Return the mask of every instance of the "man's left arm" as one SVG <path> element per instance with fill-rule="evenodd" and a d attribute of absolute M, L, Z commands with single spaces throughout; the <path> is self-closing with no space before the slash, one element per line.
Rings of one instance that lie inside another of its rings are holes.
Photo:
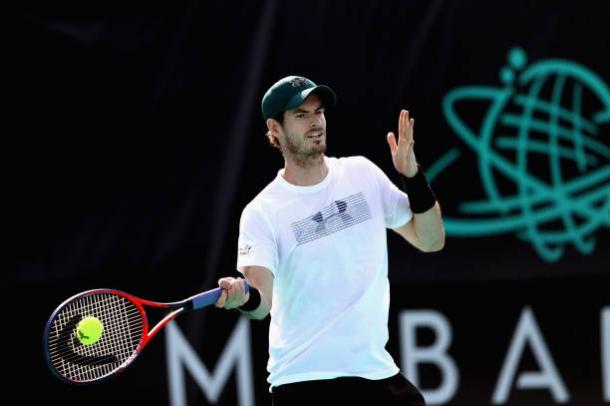
<path fill-rule="evenodd" d="M 414 142 L 413 135 L 414 119 L 410 119 L 408 111 L 402 110 L 399 115 L 398 130 L 398 141 L 392 132 L 388 133 L 387 138 L 395 168 L 403 177 L 405 190 L 409 196 L 413 218 L 403 226 L 392 229 L 411 244 L 423 252 L 430 252 L 437 251 L 443 248 L 445 240 L 445 233 L 439 204 L 436 200 L 432 191 L 429 187 L 422 170 L 417 163 L 414 152 Z"/>
<path fill-rule="evenodd" d="M 441 250 L 444 246 L 445 238 L 444 228 L 439 204 L 436 202 L 433 207 L 422 213 L 415 214 L 411 220 L 404 225 L 398 228 L 392 229 L 411 244 L 423 252 L 433 252 Z"/>

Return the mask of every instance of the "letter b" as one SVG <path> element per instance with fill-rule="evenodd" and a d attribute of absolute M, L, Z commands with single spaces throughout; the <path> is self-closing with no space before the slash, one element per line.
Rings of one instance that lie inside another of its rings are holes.
<path fill-rule="evenodd" d="M 418 363 L 428 363 L 436 365 L 441 371 L 441 384 L 438 388 L 431 390 L 421 390 L 428 404 L 439 404 L 449 402 L 458 389 L 459 372 L 455 362 L 448 354 L 447 350 L 452 340 L 452 331 L 446 316 L 434 310 L 409 310 L 401 312 L 400 320 L 402 365 L 407 376 L 416 386 L 420 386 Z M 417 347 L 416 332 L 418 328 L 428 328 L 434 331 L 436 339 L 432 345 L 424 347 Z"/>

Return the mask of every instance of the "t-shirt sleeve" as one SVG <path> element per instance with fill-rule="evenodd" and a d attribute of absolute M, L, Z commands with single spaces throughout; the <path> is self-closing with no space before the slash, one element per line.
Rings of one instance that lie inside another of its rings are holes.
<path fill-rule="evenodd" d="M 243 211 L 240 221 L 240 225 L 238 241 L 237 264 L 237 270 L 242 273 L 245 266 L 260 266 L 268 268 L 275 275 L 278 263 L 278 256 L 277 247 L 271 225 L 260 210 L 258 210 L 251 206 L 247 206 Z"/>
<path fill-rule="evenodd" d="M 397 228 L 402 226 L 412 219 L 413 215 L 410 206 L 408 195 L 397 187 L 379 167 L 369 160 L 366 159 L 379 187 L 382 203 L 386 228 Z"/>

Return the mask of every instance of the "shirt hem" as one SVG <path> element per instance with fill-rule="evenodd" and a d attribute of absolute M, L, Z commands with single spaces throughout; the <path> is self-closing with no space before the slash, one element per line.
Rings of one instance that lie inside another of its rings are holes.
<path fill-rule="evenodd" d="M 359 377 L 372 380 L 378 380 L 387 378 L 395 375 L 401 371 L 398 367 L 394 366 L 394 367 L 381 371 L 377 371 L 373 373 L 366 373 L 334 372 L 316 372 L 301 374 L 288 375 L 272 383 L 270 382 L 269 392 L 271 392 L 273 387 L 293 383 L 305 381 L 334 379 L 341 377 Z"/>

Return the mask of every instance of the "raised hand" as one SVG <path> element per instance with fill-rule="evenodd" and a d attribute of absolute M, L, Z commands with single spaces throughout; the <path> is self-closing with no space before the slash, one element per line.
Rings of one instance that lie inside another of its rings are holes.
<path fill-rule="evenodd" d="M 390 149 L 394 166 L 397 171 L 407 177 L 413 177 L 417 173 L 418 167 L 414 152 L 414 142 L 413 135 L 414 119 L 410 118 L 408 110 L 401 110 L 398 123 L 398 142 L 393 132 L 387 133 L 387 139 Z"/>

